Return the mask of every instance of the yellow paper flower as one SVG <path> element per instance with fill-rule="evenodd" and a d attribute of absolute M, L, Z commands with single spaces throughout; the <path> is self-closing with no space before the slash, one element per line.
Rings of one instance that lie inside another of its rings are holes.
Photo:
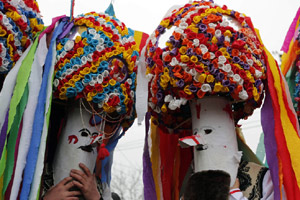
<path fill-rule="evenodd" d="M 218 83 L 215 83 L 213 92 L 214 91 L 215 92 L 220 92 L 223 86 L 222 85 L 220 82 L 216 82 Z"/>
<path fill-rule="evenodd" d="M 185 55 L 181 55 L 181 57 L 180 57 L 182 62 L 188 62 L 189 60 L 189 56 Z"/>
<path fill-rule="evenodd" d="M 201 74 L 199 77 L 199 81 L 200 83 L 204 83 L 207 75 L 205 74 Z"/>
<path fill-rule="evenodd" d="M 214 80 L 215 79 L 213 75 L 209 74 L 206 79 L 206 80 L 208 83 L 212 83 Z"/>
<path fill-rule="evenodd" d="M 182 46 L 182 48 L 181 46 L 179 50 L 180 54 L 184 55 L 185 53 L 186 55 L 187 49 L 187 47 L 186 46 Z"/>
<path fill-rule="evenodd" d="M 113 86 L 117 83 L 116 82 L 114 79 L 110 79 L 109 82 L 110 85 Z"/>
<path fill-rule="evenodd" d="M 184 92 L 189 95 L 193 94 L 192 93 L 189 88 L 190 85 L 186 85 L 184 88 Z"/>
<path fill-rule="evenodd" d="M 163 104 L 162 108 L 161 106 L 161 110 L 164 114 L 165 113 L 167 112 L 167 108 L 166 104 Z"/>
<path fill-rule="evenodd" d="M 214 45 L 215 44 L 218 42 L 218 39 L 214 36 L 211 41 Z"/>
<path fill-rule="evenodd" d="M 196 24 L 198 24 L 200 22 L 201 18 L 200 16 L 196 16 L 193 18 L 193 22 Z"/>

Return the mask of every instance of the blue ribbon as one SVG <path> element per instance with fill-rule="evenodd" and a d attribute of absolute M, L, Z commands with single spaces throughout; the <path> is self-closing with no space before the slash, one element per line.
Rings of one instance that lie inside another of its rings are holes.
<path fill-rule="evenodd" d="M 56 38 L 64 31 L 64 27 L 67 22 L 65 17 L 62 21 L 54 31 L 46 58 L 42 82 L 39 94 L 37 107 L 35 113 L 34 119 L 33 126 L 31 141 L 28 154 L 27 156 L 27 160 L 24 172 L 23 185 L 20 197 L 21 200 L 27 200 L 29 195 L 31 185 L 35 171 L 38 154 L 40 142 L 44 124 L 45 105 L 46 101 L 47 93 L 47 84 L 50 70 L 52 66 L 53 49 L 53 45 L 56 45 Z"/>

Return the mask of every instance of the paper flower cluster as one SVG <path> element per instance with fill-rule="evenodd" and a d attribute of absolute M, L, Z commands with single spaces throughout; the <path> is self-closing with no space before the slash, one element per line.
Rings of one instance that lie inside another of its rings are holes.
<path fill-rule="evenodd" d="M 10 1 L 6 0 L 2 0 L 0 3 L 0 74 L 4 74 L 8 73 L 22 54 L 31 43 L 33 40 L 37 32 L 41 31 L 44 28 L 37 2 L 34 0 L 14 0 Z"/>
<path fill-rule="evenodd" d="M 54 96 L 62 100 L 85 98 L 89 102 L 96 104 L 107 113 L 116 113 L 128 119 L 134 119 L 135 115 L 135 111 L 134 107 L 135 101 L 136 73 L 136 61 L 139 55 L 137 49 L 133 36 L 134 32 L 116 19 L 108 15 L 91 12 L 84 15 L 81 15 L 74 19 L 74 26 L 68 35 L 60 40 L 57 46 L 57 53 L 55 69 L 54 88 Z M 72 33 L 75 38 L 72 38 Z"/>
<path fill-rule="evenodd" d="M 197 1 L 175 10 L 169 16 L 165 17 L 150 38 L 145 51 L 147 70 L 147 78 L 150 80 L 149 85 L 149 106 L 151 110 L 158 114 L 168 114 L 172 111 L 180 110 L 187 102 L 187 100 L 201 98 L 210 95 L 216 95 L 228 97 L 233 103 L 233 108 L 236 120 L 240 119 L 252 114 L 253 109 L 260 106 L 263 89 L 263 79 L 265 79 L 265 69 L 264 58 L 262 47 L 255 33 L 249 18 L 242 14 L 233 10 L 229 10 L 226 6 L 220 7 L 211 2 L 197 2 Z M 168 36 L 168 40 L 163 48 L 159 47 L 159 39 L 168 29 L 174 30 L 172 35 Z"/>

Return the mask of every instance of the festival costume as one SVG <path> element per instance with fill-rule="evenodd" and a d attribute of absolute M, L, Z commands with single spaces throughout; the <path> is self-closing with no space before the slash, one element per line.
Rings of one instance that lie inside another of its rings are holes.
<path fill-rule="evenodd" d="M 265 137 L 265 144 L 267 159 L 271 176 L 267 175 L 259 177 L 260 172 L 253 176 L 253 181 L 258 180 L 258 184 L 266 183 L 263 187 L 273 186 L 274 188 L 267 189 L 265 197 L 251 195 L 252 187 L 255 192 L 256 183 L 252 182 L 250 188 L 244 193 L 248 199 L 271 199 L 273 194 L 275 199 L 285 199 L 282 191 L 283 185 L 288 199 L 296 199 L 300 198 L 299 181 L 299 150 L 296 146 L 300 144 L 299 135 L 299 128 L 296 122 L 296 116 L 292 109 L 291 100 L 286 94 L 286 86 L 276 62 L 260 40 L 258 32 L 254 28 L 250 18 L 236 11 L 230 10 L 226 6 L 220 7 L 212 2 L 196 1 L 169 11 L 156 30 L 150 37 L 141 55 L 144 62 L 140 64 L 139 72 L 146 72 L 138 75 L 138 93 L 148 87 L 148 97 L 137 101 L 137 105 L 141 105 L 147 101 L 148 107 L 138 110 L 138 119 L 142 119 L 147 109 L 146 120 L 146 135 L 143 159 L 144 167 L 144 199 L 178 199 L 180 189 L 190 163 L 194 159 L 195 170 L 222 169 L 228 172 L 234 180 L 240 159 L 239 151 L 243 151 L 242 160 L 261 164 L 244 142 L 239 135 L 235 135 L 234 125 L 237 125 L 239 120 L 250 116 L 255 108 L 259 108 L 265 95 L 265 99 L 262 110 L 262 124 Z M 219 140 L 214 134 L 221 134 L 222 127 L 226 129 L 226 133 L 231 139 L 224 138 Z M 225 162 L 229 169 L 223 169 L 222 164 L 217 163 L 218 155 L 221 162 Z M 163 33 L 168 34 L 166 41 L 161 41 Z M 182 147 L 194 146 L 190 148 L 181 149 L 178 145 L 178 139 Z M 204 155 L 205 150 L 211 154 Z M 268 183 L 271 177 L 273 183 Z M 224 99 L 221 103 L 218 99 Z"/>
<path fill-rule="evenodd" d="M 91 12 L 74 18 L 62 16 L 53 18 L 53 23 L 35 39 L 34 43 L 29 46 L 7 76 L 0 94 L 0 98 L 3 103 L 0 109 L 1 150 L 0 171 L 0 198 L 21 199 L 38 199 L 43 188 L 41 182 L 44 165 L 44 161 L 54 160 L 54 169 L 54 181 L 58 181 L 67 173 L 56 168 L 67 163 L 68 155 L 64 161 L 57 156 L 62 152 L 53 153 L 51 159 L 48 157 L 51 145 L 59 141 L 59 146 L 68 148 L 73 145 L 75 149 L 93 153 L 93 165 L 90 159 L 83 161 L 89 166 L 92 173 L 97 160 L 102 163 L 97 174 L 101 174 L 101 182 L 107 186 L 109 193 L 109 187 L 113 150 L 117 144 L 118 140 L 133 123 L 135 116 L 135 111 L 136 61 L 139 55 L 138 50 L 141 43 L 147 36 L 140 32 L 131 30 L 114 17 L 107 14 Z M 57 105 L 63 105 L 61 110 L 69 109 L 69 119 L 66 124 L 66 129 L 63 129 L 62 112 L 57 116 L 54 108 L 60 107 Z M 106 124 L 116 124 L 114 131 L 107 133 L 104 129 Z M 75 126 L 69 125 L 73 120 L 77 125 L 90 130 L 70 130 Z M 79 166 L 74 160 L 80 158 L 80 154 L 71 160 L 75 166 L 67 167 L 74 168 Z M 81 113 L 74 116 L 70 113 Z M 48 44 L 46 38 L 51 39 Z M 65 131 L 66 137 L 62 140 Z M 50 144 L 50 140 L 56 142 Z M 69 145 L 64 145 L 65 141 Z M 107 198 L 104 193 L 103 198 Z M 61 134 L 59 138 L 57 133 Z"/>

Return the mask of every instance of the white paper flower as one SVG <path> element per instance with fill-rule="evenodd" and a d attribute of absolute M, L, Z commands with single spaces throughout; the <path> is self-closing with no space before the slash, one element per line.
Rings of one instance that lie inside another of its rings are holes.
<path fill-rule="evenodd" d="M 215 29 L 215 36 L 218 38 L 222 36 L 222 34 L 221 30 L 217 29 L 216 31 Z"/>
<path fill-rule="evenodd" d="M 255 76 L 256 78 L 260 78 L 261 77 L 263 73 L 261 71 L 257 70 L 255 70 Z"/>
<path fill-rule="evenodd" d="M 88 31 L 90 34 L 95 35 L 97 33 L 95 29 L 88 29 Z"/>
<path fill-rule="evenodd" d="M 200 48 L 202 52 L 202 54 L 206 54 L 204 53 L 208 52 L 208 49 L 204 44 L 200 44 Z"/>
<path fill-rule="evenodd" d="M 251 59 L 247 59 L 247 63 L 251 66 L 253 65 L 253 60 Z"/>
<path fill-rule="evenodd" d="M 157 105 L 154 109 L 155 112 L 157 113 L 161 113 L 161 110 Z"/>
<path fill-rule="evenodd" d="M 127 82 L 129 85 L 132 85 L 132 80 L 133 79 L 129 78 L 128 77 Z"/>
<path fill-rule="evenodd" d="M 181 22 L 179 25 L 179 28 L 184 29 L 186 29 L 188 26 L 189 25 L 185 22 Z"/>
<path fill-rule="evenodd" d="M 155 105 L 153 102 L 148 102 L 149 107 L 152 109 L 154 109 Z"/>
<path fill-rule="evenodd" d="M 171 66 L 175 66 L 179 64 L 178 59 L 177 61 L 176 57 L 173 57 L 170 64 Z"/>
<path fill-rule="evenodd" d="M 82 56 L 81 59 L 82 64 L 85 65 L 87 62 L 87 58 L 84 56 Z"/>
<path fill-rule="evenodd" d="M 225 41 L 230 42 L 231 41 L 230 37 L 226 36 L 225 37 Z"/>
<path fill-rule="evenodd" d="M 243 100 L 247 100 L 248 99 L 248 95 L 246 91 L 245 90 L 241 90 L 243 91 L 239 92 L 239 98 Z"/>
<path fill-rule="evenodd" d="M 239 74 L 234 74 L 233 79 L 233 81 L 238 82 L 239 82 L 241 78 Z"/>
<path fill-rule="evenodd" d="M 106 70 L 102 73 L 103 77 L 107 77 L 109 74 L 108 70 Z"/>
<path fill-rule="evenodd" d="M 201 86 L 201 90 L 204 92 L 210 92 L 211 90 L 211 86 L 208 84 L 204 84 Z"/>
<path fill-rule="evenodd" d="M 218 57 L 218 63 L 223 64 L 225 63 L 227 59 L 226 58 L 226 57 L 222 55 Z M 230 68 L 231 70 L 231 65 Z"/>
<path fill-rule="evenodd" d="M 100 52 L 104 50 L 105 49 L 104 45 L 99 45 L 99 43 L 96 47 L 96 50 Z"/>
<path fill-rule="evenodd" d="M 200 43 L 199 39 L 194 39 L 193 41 L 193 45 L 196 47 L 198 47 Z"/>
<path fill-rule="evenodd" d="M 97 77 L 97 82 L 100 84 L 102 84 L 103 80 L 103 78 L 102 74 L 99 74 Z"/>
<path fill-rule="evenodd" d="M 88 62 L 93 62 L 92 53 L 91 53 L 86 56 Z"/>
<path fill-rule="evenodd" d="M 71 74 L 75 71 L 72 69 L 67 69 L 66 72 L 69 76 Z"/>
<path fill-rule="evenodd" d="M 176 100 L 172 99 L 169 104 L 168 107 L 170 110 L 176 110 L 177 108 L 176 103 L 175 105 L 175 101 Z"/>
<path fill-rule="evenodd" d="M 171 95 L 166 95 L 164 99 L 164 103 L 165 101 L 166 103 L 171 101 L 173 99 Z"/>
<path fill-rule="evenodd" d="M 174 31 L 174 32 L 182 34 L 184 33 L 184 30 L 178 27 L 176 27 Z"/>
<path fill-rule="evenodd" d="M 181 99 L 180 97 L 181 103 L 182 105 L 186 105 L 187 101 L 187 99 L 181 97 Z"/>
<path fill-rule="evenodd" d="M 64 46 L 65 51 L 69 51 L 70 50 L 74 47 L 74 41 L 72 40 L 68 40 Z"/>
<path fill-rule="evenodd" d="M 227 64 L 223 66 L 223 71 L 227 72 L 228 74 L 231 70 L 231 65 L 229 64 Z"/>

